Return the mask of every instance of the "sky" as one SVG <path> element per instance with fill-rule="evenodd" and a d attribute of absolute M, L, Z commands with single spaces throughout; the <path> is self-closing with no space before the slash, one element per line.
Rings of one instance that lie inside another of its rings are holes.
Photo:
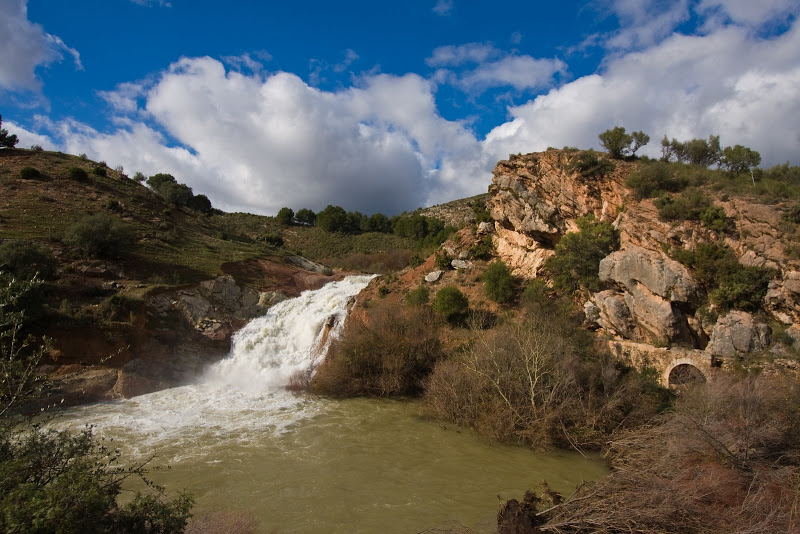
<path fill-rule="evenodd" d="M 800 164 L 800 0 L 587 0 L 578 2 L 453 0 L 256 2 L 239 0 L 0 0 L 0 111 L 4 127 L 20 137 L 20 147 L 41 146 L 122 166 L 127 174 L 168 172 L 223 210 L 273 214 L 283 206 L 319 210 L 330 204 L 367 213 L 393 214 L 486 192 L 495 163 L 511 154 L 540 151 L 552 147 L 600 148 L 597 134 L 615 126 L 647 132 L 652 140 L 639 153 L 658 157 L 663 135 L 681 140 L 720 134 L 722 146 L 742 144 L 762 153 L 762 167 L 785 163 Z"/>

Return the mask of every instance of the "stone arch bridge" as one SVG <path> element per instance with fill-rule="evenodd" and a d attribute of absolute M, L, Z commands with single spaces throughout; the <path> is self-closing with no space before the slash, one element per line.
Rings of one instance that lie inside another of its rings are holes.
<path fill-rule="evenodd" d="M 682 377 L 702 375 L 705 380 L 709 379 L 715 371 L 721 367 L 721 361 L 705 351 L 693 349 L 673 348 L 660 348 L 645 344 L 628 341 L 610 340 L 608 346 L 611 352 L 619 360 L 640 371 L 647 369 L 654 369 L 658 374 L 660 383 L 666 388 L 676 384 Z"/>

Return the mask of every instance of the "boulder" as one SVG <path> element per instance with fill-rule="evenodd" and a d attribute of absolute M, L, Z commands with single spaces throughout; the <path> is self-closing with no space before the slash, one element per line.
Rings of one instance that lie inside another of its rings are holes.
<path fill-rule="evenodd" d="M 483 235 L 490 234 L 494 231 L 494 227 L 493 223 L 487 222 L 481 222 L 477 228 L 477 235 Z"/>
<path fill-rule="evenodd" d="M 437 270 L 429 273 L 424 277 L 425 281 L 431 283 L 436 282 L 441 279 L 443 272 L 442 270 Z"/>
<path fill-rule="evenodd" d="M 452 260 L 451 265 L 454 269 L 459 270 L 471 270 L 473 267 L 473 263 L 469 261 L 458 259 L 454 259 L 456 260 Z"/>
<path fill-rule="evenodd" d="M 671 302 L 682 302 L 696 304 L 700 303 L 701 289 L 686 267 L 676 261 L 649 250 L 636 246 L 630 245 L 624 249 L 612 253 L 600 262 L 599 273 L 601 281 L 612 281 L 624 288 L 629 289 L 638 285 L 643 286 L 656 295 Z"/>
<path fill-rule="evenodd" d="M 766 349 L 770 343 L 771 330 L 768 325 L 755 319 L 750 313 L 734 310 L 717 320 L 712 332 L 711 339 L 706 349 L 714 356 L 727 357 L 736 357 Z"/>

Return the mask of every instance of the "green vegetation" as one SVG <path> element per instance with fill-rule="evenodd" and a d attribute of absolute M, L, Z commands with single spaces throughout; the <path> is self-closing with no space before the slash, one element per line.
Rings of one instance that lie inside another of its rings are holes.
<path fill-rule="evenodd" d="M 278 212 L 276 216 L 276 220 L 283 226 L 289 226 L 293 223 L 294 219 L 294 211 L 287 207 L 282 207 Z"/>
<path fill-rule="evenodd" d="M 471 246 L 468 252 L 470 257 L 473 259 L 486 260 L 493 256 L 495 252 L 494 244 L 491 235 L 487 235 Z"/>
<path fill-rule="evenodd" d="M 25 333 L 26 311 L 15 308 L 28 292 L 35 291 L 40 282 L 34 279 L 27 281 L 13 280 L 0 285 L 0 529 L 4 532 L 47 533 L 65 533 L 80 532 L 101 534 L 107 532 L 176 534 L 184 531 L 190 514 L 193 499 L 184 493 L 172 500 L 165 499 L 164 490 L 147 479 L 146 463 L 121 466 L 119 450 L 110 448 L 94 436 L 90 427 L 77 434 L 49 429 L 47 425 L 13 415 L 25 402 L 37 396 L 47 384 L 45 378 L 36 371 L 48 347 Z M 122 505 L 118 500 L 124 481 L 132 477 L 142 479 L 150 489 L 147 493 L 137 492 L 132 500 Z"/>
<path fill-rule="evenodd" d="M 348 321 L 341 336 L 334 341 L 327 356 L 310 382 L 310 390 L 315 393 L 338 397 L 367 396 L 396 396 L 421 394 L 424 380 L 432 370 L 434 364 L 443 356 L 439 334 L 440 323 L 427 307 L 417 307 L 403 312 L 388 304 L 381 304 L 372 309 L 368 323 L 357 319 Z"/>
<path fill-rule="evenodd" d="M 92 171 L 95 175 L 103 177 L 107 177 L 107 170 L 105 166 L 101 166 L 97 165 Z"/>
<path fill-rule="evenodd" d="M 560 291 L 571 293 L 583 288 L 592 291 L 600 291 L 600 282 L 598 273 L 600 260 L 618 248 L 618 236 L 610 223 L 598 221 L 590 215 L 577 219 L 579 231 L 564 235 L 555 247 L 555 254 L 546 261 L 545 268 L 553 280 L 554 288 Z"/>
<path fill-rule="evenodd" d="M 452 268 L 451 263 L 453 259 L 445 250 L 440 250 L 435 253 L 434 262 L 437 268 L 441 270 L 448 270 Z"/>
<path fill-rule="evenodd" d="M 14 148 L 18 142 L 17 136 L 13 134 L 9 134 L 7 130 L 2 128 L 2 116 L 0 116 L 0 148 Z"/>
<path fill-rule="evenodd" d="M 514 279 L 508 266 L 500 260 L 496 260 L 489 265 L 482 276 L 485 292 L 488 298 L 497 302 L 505 304 L 510 302 L 513 298 L 514 294 Z"/>
<path fill-rule="evenodd" d="M 755 311 L 761 308 L 770 281 L 776 273 L 772 269 L 756 267 L 746 267 L 740 264 L 735 254 L 729 247 L 714 243 L 699 243 L 694 251 L 678 249 L 672 251 L 673 257 L 691 269 L 696 279 L 708 290 L 712 301 L 724 310 L 731 309 L 739 309 L 747 311 Z"/>
<path fill-rule="evenodd" d="M 32 167 L 25 167 L 20 170 L 20 178 L 27 180 L 36 180 L 41 178 L 41 173 L 36 169 Z"/>
<path fill-rule="evenodd" d="M 486 208 L 486 204 L 485 200 L 475 199 L 470 204 L 471 209 L 472 209 L 476 224 L 479 224 L 483 222 L 493 222 L 493 218 L 489 212 Z"/>
<path fill-rule="evenodd" d="M 597 354 L 592 349 L 592 339 L 580 327 L 580 319 L 572 315 L 569 302 L 550 301 L 545 296 L 539 307 L 530 306 L 521 320 L 507 323 L 481 334 L 464 350 L 437 364 L 428 381 L 424 399 L 427 410 L 436 419 L 475 429 L 489 439 L 505 442 L 523 443 L 541 449 L 557 446 L 599 447 L 606 437 L 619 429 L 644 423 L 665 406 L 667 394 L 650 381 L 634 372 L 619 367 L 610 356 Z"/>
<path fill-rule="evenodd" d="M 572 170 L 576 170 L 585 178 L 599 178 L 604 176 L 615 169 L 615 165 L 607 159 L 599 157 L 597 152 L 590 150 L 579 152 L 571 159 L 569 167 Z"/>
<path fill-rule="evenodd" d="M 92 258 L 118 258 L 128 254 L 134 242 L 134 237 L 129 227 L 117 218 L 102 214 L 86 216 L 66 229 L 63 240 L 64 244 L 77 252 L 81 256 Z"/>
<path fill-rule="evenodd" d="M 435 296 L 432 305 L 434 311 L 452 323 L 456 323 L 463 320 L 464 316 L 467 311 L 469 304 L 467 297 L 457 288 L 453 286 L 447 286 L 440 289 Z"/>
<path fill-rule="evenodd" d="M 624 127 L 618 126 L 599 134 L 598 136 L 602 145 L 608 151 L 612 158 L 619 159 L 626 157 L 633 157 L 638 149 L 647 144 L 650 139 L 648 135 L 640 131 L 635 131 L 627 134 Z"/>
<path fill-rule="evenodd" d="M 72 180 L 78 182 L 88 182 L 88 176 L 87 172 L 83 169 L 78 167 L 72 167 L 68 169 L 68 177 Z"/>
<path fill-rule="evenodd" d="M 429 291 L 427 287 L 423 285 L 421 285 L 416 288 L 412 290 L 410 290 L 406 296 L 406 302 L 409 306 L 416 307 L 427 305 L 429 301 Z"/>
<path fill-rule="evenodd" d="M 680 174 L 675 166 L 663 161 L 654 161 L 640 166 L 638 170 L 630 174 L 626 180 L 626 185 L 634 190 L 634 194 L 637 199 L 651 198 L 660 196 L 663 192 L 679 192 L 686 188 L 688 184 L 688 180 L 684 175 Z"/>
<path fill-rule="evenodd" d="M 51 251 L 47 248 L 36 243 L 21 241 L 5 241 L 0 246 L 0 271 L 10 273 L 21 279 L 31 279 L 37 275 L 41 279 L 50 279 L 55 273 L 57 263 Z"/>
<path fill-rule="evenodd" d="M 720 164 L 732 173 L 739 174 L 750 171 L 750 169 L 759 165 L 761 161 L 760 153 L 749 148 L 738 144 L 733 147 L 727 147 L 723 150 Z"/>

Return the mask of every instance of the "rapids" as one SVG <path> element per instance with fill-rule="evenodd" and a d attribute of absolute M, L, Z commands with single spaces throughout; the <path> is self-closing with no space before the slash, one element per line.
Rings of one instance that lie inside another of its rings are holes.
<path fill-rule="evenodd" d="M 193 384 L 124 400 L 68 409 L 58 420 L 58 426 L 79 428 L 86 424 L 94 425 L 96 433 L 113 440 L 130 460 L 156 456 L 155 464 L 170 464 L 171 470 L 154 473 L 152 478 L 172 492 L 187 488 L 196 498 L 195 511 L 225 510 L 257 516 L 264 532 L 417 532 L 452 519 L 490 533 L 499 497 L 515 498 L 545 479 L 556 489 L 568 493 L 583 479 L 596 479 L 607 473 L 603 463 L 566 452 L 536 454 L 522 448 L 487 444 L 467 430 L 444 427 L 418 416 L 418 404 L 365 399 L 337 401 L 292 394 L 283 388 L 292 373 L 313 369 L 324 355 L 327 345 L 344 324 L 349 302 L 372 278 L 357 275 L 274 305 L 265 316 L 251 321 L 235 335 L 229 357 L 215 364 Z"/>

